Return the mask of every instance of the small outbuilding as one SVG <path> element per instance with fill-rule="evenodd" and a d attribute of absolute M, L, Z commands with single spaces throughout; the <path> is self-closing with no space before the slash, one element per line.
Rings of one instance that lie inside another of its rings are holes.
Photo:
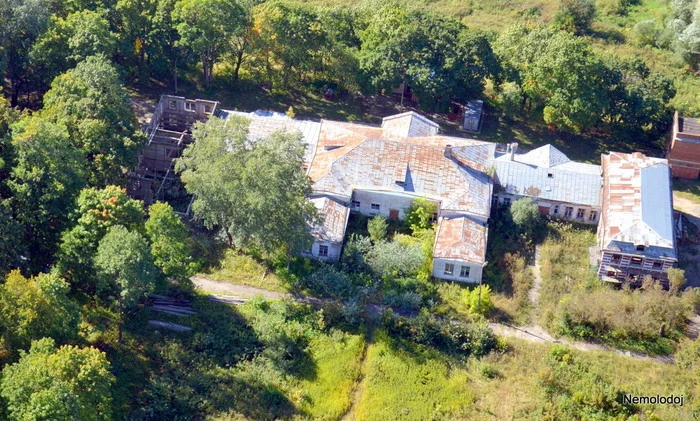
<path fill-rule="evenodd" d="M 471 100 L 467 102 L 464 110 L 463 129 L 468 132 L 477 133 L 481 132 L 481 127 L 483 111 L 483 100 Z"/>

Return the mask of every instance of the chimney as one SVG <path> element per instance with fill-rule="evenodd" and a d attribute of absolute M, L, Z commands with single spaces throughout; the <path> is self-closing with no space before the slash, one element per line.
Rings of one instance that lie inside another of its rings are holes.
<path fill-rule="evenodd" d="M 445 146 L 444 155 L 446 157 L 451 159 L 452 157 L 452 145 L 449 144 Z"/>
<path fill-rule="evenodd" d="M 512 161 L 514 160 L 514 156 L 516 152 L 518 147 L 518 143 L 516 142 L 514 142 L 509 145 L 510 161 Z"/>

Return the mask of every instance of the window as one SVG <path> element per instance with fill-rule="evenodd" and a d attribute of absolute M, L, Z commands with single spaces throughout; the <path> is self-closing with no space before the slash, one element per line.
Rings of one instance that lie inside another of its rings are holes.
<path fill-rule="evenodd" d="M 353 199 L 352 203 L 352 207 L 356 209 L 359 209 L 361 204 L 359 201 L 354 201 Z"/>
<path fill-rule="evenodd" d="M 582 219 L 584 218 L 585 210 L 580 208 L 579 208 L 577 212 L 577 219 Z"/>
<path fill-rule="evenodd" d="M 328 255 L 328 246 L 324 245 L 319 245 L 319 256 L 323 257 L 327 257 Z"/>
<path fill-rule="evenodd" d="M 548 178 L 553 178 L 553 174 L 552 173 L 548 173 Z"/>
<path fill-rule="evenodd" d="M 205 113 L 211 113 L 211 109 L 212 110 L 211 106 L 207 105 L 205 105 Z"/>
<path fill-rule="evenodd" d="M 618 265 L 621 261 L 621 255 L 613 254 L 611 257 L 611 262 L 614 263 L 618 263 Z"/>
<path fill-rule="evenodd" d="M 460 273 L 460 277 L 465 278 L 469 278 L 470 272 L 470 267 L 468 266 L 461 266 Z"/>
<path fill-rule="evenodd" d="M 593 210 L 589 212 L 589 221 L 595 221 L 597 218 L 597 211 Z"/>
<path fill-rule="evenodd" d="M 554 206 L 553 213 L 554 215 L 558 215 L 559 211 L 559 206 L 558 204 Z"/>
<path fill-rule="evenodd" d="M 643 261 L 644 260 L 640 257 L 632 257 L 631 260 L 630 265 L 633 266 L 641 266 Z"/>
<path fill-rule="evenodd" d="M 509 198 L 504 198 L 504 201 L 503 201 L 506 206 L 510 206 L 511 203 L 511 199 Z"/>
<path fill-rule="evenodd" d="M 570 218 L 572 216 L 574 207 L 569 207 L 567 206 L 565 210 L 565 215 L 564 215 L 566 218 Z"/>
<path fill-rule="evenodd" d="M 500 198 L 496 195 L 494 195 L 493 198 L 493 203 L 496 204 L 498 203 L 499 199 Z"/>
<path fill-rule="evenodd" d="M 195 110 L 195 105 L 194 103 L 186 102 L 185 105 L 185 109 L 188 111 L 194 112 Z"/>
<path fill-rule="evenodd" d="M 454 264 L 446 263 L 444 267 L 444 275 L 448 275 L 452 276 L 454 272 Z"/>
<path fill-rule="evenodd" d="M 177 108 L 177 104 L 176 101 L 172 100 L 170 100 L 169 103 L 169 109 L 173 109 L 173 110 Z"/>
<path fill-rule="evenodd" d="M 645 250 L 645 246 L 643 245 L 637 245 L 636 248 L 637 251 L 643 251 Z"/>
<path fill-rule="evenodd" d="M 653 269 L 656 270 L 661 270 L 663 265 L 662 262 L 658 262 L 657 261 L 653 262 Z"/>
<path fill-rule="evenodd" d="M 380 210 L 380 205 L 378 204 L 373 204 L 375 203 L 371 204 L 371 211 L 374 213 L 378 213 Z"/>

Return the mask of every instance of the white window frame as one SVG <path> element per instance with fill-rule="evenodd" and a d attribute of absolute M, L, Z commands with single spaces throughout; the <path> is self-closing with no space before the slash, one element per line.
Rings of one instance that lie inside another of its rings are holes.
<path fill-rule="evenodd" d="M 470 278 L 471 266 L 461 265 L 460 269 L 460 273 L 459 277 L 462 278 Z M 465 271 L 466 269 L 466 273 L 465 275 Z"/>
<path fill-rule="evenodd" d="M 445 275 L 454 276 L 454 264 L 450 263 L 445 263 L 444 267 L 444 271 L 443 274 Z"/>
<path fill-rule="evenodd" d="M 370 210 L 371 213 L 380 213 L 380 209 L 381 207 L 379 204 L 371 203 Z"/>
<path fill-rule="evenodd" d="M 196 105 L 193 103 L 189 102 L 185 102 L 185 110 L 191 112 L 195 112 L 196 110 Z"/>
<path fill-rule="evenodd" d="M 319 251 L 318 255 L 321 257 L 328 257 L 329 249 L 330 248 L 326 245 L 319 245 Z"/>

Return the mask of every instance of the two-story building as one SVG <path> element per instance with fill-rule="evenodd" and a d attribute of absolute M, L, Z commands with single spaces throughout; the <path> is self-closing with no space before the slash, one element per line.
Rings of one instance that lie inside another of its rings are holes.
<path fill-rule="evenodd" d="M 600 216 L 601 166 L 572 161 L 563 153 L 551 145 L 546 145 L 522 154 L 517 153 L 518 143 L 507 144 L 506 151 L 497 150 L 492 163 L 496 187 L 493 197 L 494 203 L 507 205 L 523 197 L 530 197 L 538 206 L 541 214 L 563 219 L 590 224 L 597 224 Z"/>
<path fill-rule="evenodd" d="M 647 275 L 664 283 L 668 281 L 666 271 L 677 262 L 677 256 L 673 223 L 673 209 L 670 168 L 667 160 L 647 157 L 640 153 L 627 154 L 614 152 L 602 156 L 603 183 L 602 194 L 602 215 L 598 230 L 598 244 L 600 255 L 598 275 L 607 280 L 641 282 Z"/>

